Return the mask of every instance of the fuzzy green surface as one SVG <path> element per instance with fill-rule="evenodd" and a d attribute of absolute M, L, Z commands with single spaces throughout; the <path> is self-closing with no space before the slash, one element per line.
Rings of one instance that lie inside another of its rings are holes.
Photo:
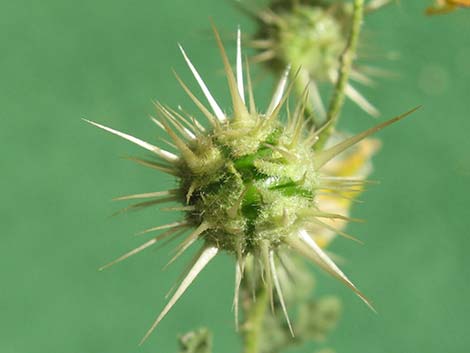
<path fill-rule="evenodd" d="M 282 60 L 281 66 L 285 66 L 289 63 L 296 67 L 301 67 L 309 72 L 310 76 L 317 80 L 323 81 L 328 80 L 330 70 L 336 70 L 339 65 L 338 59 L 342 52 L 346 43 L 346 33 L 343 32 L 345 23 L 342 23 L 341 15 L 336 16 L 333 10 L 319 6 L 298 5 L 291 10 L 285 10 L 279 13 L 282 20 L 283 25 L 271 25 L 266 31 L 268 34 L 266 39 L 270 39 L 276 42 L 274 49 Z"/>
<path fill-rule="evenodd" d="M 240 352 L 231 310 L 234 265 L 232 257 L 222 256 L 209 266 L 142 348 L 136 345 L 165 302 L 163 297 L 185 265 L 182 260 L 163 273 L 160 269 L 170 257 L 170 249 L 150 250 L 103 273 L 96 268 L 143 241 L 131 235 L 143 229 L 178 219 L 177 215 L 152 209 L 115 218 L 107 217 L 121 206 L 110 201 L 114 196 L 176 187 L 173 179 L 118 158 L 127 155 L 145 156 L 145 152 L 84 123 L 80 118 L 86 117 L 150 140 L 162 135 L 146 117 L 153 112 L 152 98 L 197 112 L 171 75 L 172 66 L 190 83 L 190 74 L 174 43 L 181 41 L 223 107 L 229 107 L 229 99 L 218 53 L 208 29 L 211 16 L 223 33 L 232 33 L 239 22 L 250 33 L 255 27 L 224 1 L 201 0 L 193 4 L 185 0 L 139 1 L 19 1 L 0 4 L 0 41 L 3 49 L 0 58 L 0 140 L 2 155 L 0 266 L 0 352 L 13 353 L 74 352 L 92 353 L 177 352 L 177 335 L 204 325 L 214 330 L 214 352 Z M 363 247 L 339 238 L 331 249 L 348 260 L 343 269 L 374 302 L 380 315 L 372 314 L 352 293 L 328 277 L 318 275 L 318 292 L 339 295 L 343 300 L 345 313 L 327 345 L 341 352 L 424 352 L 428 353 L 465 352 L 470 344 L 468 332 L 470 248 L 468 198 L 470 181 L 469 102 L 470 10 L 431 19 L 422 15 L 426 2 L 401 1 L 399 7 L 393 6 L 366 19 L 364 38 L 384 53 L 390 49 L 402 53 L 399 61 L 372 60 L 375 65 L 395 70 L 401 77 L 381 80 L 376 89 L 366 93 L 387 118 L 422 103 L 425 107 L 408 120 L 379 133 L 384 145 L 376 159 L 373 178 L 382 181 L 361 196 L 367 203 L 355 206 L 354 216 L 368 219 L 366 224 L 353 225 L 348 229 L 367 243 Z M 348 102 L 341 125 L 356 133 L 377 122 Z M 256 85 L 258 101 L 267 103 L 269 84 Z M 312 345 L 295 351 L 309 353 L 316 348 Z"/>
<path fill-rule="evenodd" d="M 201 235 L 207 242 L 212 243 L 219 248 L 235 254 L 259 253 L 263 243 L 273 250 L 279 247 L 287 237 L 295 236 L 309 217 L 301 215 L 315 208 L 315 194 L 320 186 L 317 171 L 313 162 L 314 153 L 311 143 L 306 143 L 307 135 L 294 138 L 296 128 L 257 114 L 244 121 L 232 120 L 196 138 L 190 145 L 197 168 L 191 167 L 191 163 L 183 157 L 180 165 L 181 190 L 184 195 L 188 205 L 193 206 L 195 210 L 187 211 L 186 218 L 196 227 L 202 224 L 207 225 L 207 229 Z M 217 156 L 215 159 L 206 156 Z"/>

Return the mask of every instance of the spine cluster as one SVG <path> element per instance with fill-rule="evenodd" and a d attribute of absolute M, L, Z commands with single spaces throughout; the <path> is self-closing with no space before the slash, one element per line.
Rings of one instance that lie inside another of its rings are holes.
<path fill-rule="evenodd" d="M 288 277 L 282 257 L 284 253 L 294 252 L 306 258 L 351 289 L 369 306 L 369 302 L 323 249 L 334 233 L 356 241 L 342 229 L 345 222 L 354 221 L 346 215 L 351 201 L 364 187 L 369 159 L 376 149 L 376 143 L 367 137 L 402 119 L 414 110 L 382 123 L 359 134 L 340 139 L 327 122 L 319 124 L 314 115 L 319 111 L 325 113 L 321 120 L 327 119 L 322 103 L 318 101 L 317 83 L 322 80 L 341 83 L 345 48 L 351 40 L 347 38 L 347 27 L 363 14 L 343 4 L 334 6 L 318 1 L 281 1 L 259 14 L 263 27 L 252 44 L 265 50 L 254 59 L 276 61 L 280 78 L 267 109 L 261 113 L 255 101 L 249 64 L 242 61 L 241 31 L 237 31 L 237 51 L 234 63 L 230 61 L 218 33 L 214 28 L 215 38 L 220 51 L 232 104 L 229 114 L 222 109 L 182 47 L 181 52 L 204 97 L 200 99 L 177 74 L 176 79 L 198 109 L 197 117 L 187 113 L 181 108 L 175 109 L 156 102 L 157 116 L 151 121 L 168 135 L 172 149 L 167 150 L 128 134 L 94 122 L 89 123 L 142 147 L 154 155 L 151 159 L 132 158 L 136 163 L 176 177 L 178 188 L 124 196 L 118 200 L 140 200 L 125 209 L 136 209 L 158 205 L 168 202 L 179 202 L 173 209 L 183 215 L 179 221 L 150 228 L 142 233 L 154 235 L 141 245 L 103 267 L 108 267 L 165 240 L 170 240 L 184 235 L 169 263 L 173 262 L 195 244 L 200 246 L 171 297 L 142 340 L 146 339 L 201 272 L 218 253 L 225 252 L 235 257 L 235 316 L 238 323 L 239 290 L 248 271 L 272 298 L 275 293 L 290 330 L 294 334 L 288 315 L 280 278 Z M 376 111 L 347 83 L 345 93 L 371 113 Z M 292 108 L 286 103 L 292 92 L 297 102 Z M 353 68 L 352 77 L 362 77 Z M 368 5 L 379 7 L 377 0 Z"/>

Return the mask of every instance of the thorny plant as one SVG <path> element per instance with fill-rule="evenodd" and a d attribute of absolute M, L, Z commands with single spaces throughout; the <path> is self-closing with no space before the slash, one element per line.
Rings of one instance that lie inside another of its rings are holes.
<path fill-rule="evenodd" d="M 353 136 L 338 133 L 336 128 L 346 96 L 374 116 L 378 111 L 350 84 L 350 79 L 368 83 L 368 78 L 355 64 L 364 14 L 381 8 L 389 0 L 355 0 L 351 2 L 314 0 L 273 0 L 267 8 L 247 11 L 258 21 L 259 31 L 249 39 L 249 46 L 259 51 L 250 63 L 262 62 L 280 77 L 267 109 L 261 112 L 255 99 L 249 61 L 243 59 L 241 30 L 237 30 L 237 48 L 234 69 L 217 30 L 213 29 L 222 60 L 232 106 L 228 111 L 221 107 L 182 47 L 181 52 L 207 103 L 203 103 L 176 72 L 176 79 L 198 109 L 197 115 L 191 115 L 181 108 L 173 109 L 159 102 L 154 104 L 158 115 L 151 120 L 170 137 L 170 149 L 166 150 L 128 134 L 88 120 L 91 124 L 131 142 L 152 153 L 150 159 L 132 158 L 136 163 L 176 177 L 178 188 L 119 197 L 118 200 L 141 200 L 123 210 L 139 209 L 176 201 L 180 206 L 168 208 L 183 214 L 179 221 L 144 230 L 145 234 L 160 233 L 102 268 L 109 267 L 161 242 L 185 236 L 168 263 L 174 262 L 193 245 L 199 248 L 175 287 L 170 298 L 141 341 L 145 341 L 205 267 L 220 253 L 226 253 L 234 257 L 235 288 L 234 301 L 235 324 L 243 336 L 245 353 L 279 352 L 290 345 L 323 338 L 334 325 L 339 312 L 339 302 L 332 297 L 313 301 L 309 295 L 313 286 L 312 277 L 300 258 L 305 258 L 352 290 L 359 298 L 372 308 L 369 301 L 342 271 L 325 249 L 335 235 L 358 241 L 344 231 L 346 223 L 358 220 L 348 217 L 350 206 L 365 185 L 371 169 L 370 160 L 380 144 L 369 136 L 415 112 L 416 108 Z M 211 334 L 206 330 L 198 330 L 181 337 L 181 350 L 186 353 L 209 353 L 211 349 Z M 329 104 L 324 105 L 319 88 L 321 81 L 333 86 Z M 466 2 L 447 2 L 451 6 L 464 6 Z M 289 315 L 292 309 L 298 310 L 292 321 Z M 239 309 L 244 320 L 239 326 Z M 295 102 L 292 110 L 288 100 Z"/>

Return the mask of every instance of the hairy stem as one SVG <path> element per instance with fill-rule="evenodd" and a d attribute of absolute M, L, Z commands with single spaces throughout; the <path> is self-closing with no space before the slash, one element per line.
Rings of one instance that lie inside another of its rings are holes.
<path fill-rule="evenodd" d="M 256 295 L 256 300 L 252 301 L 246 311 L 246 320 L 244 326 L 244 353 L 259 353 L 260 349 L 260 342 L 262 330 L 263 323 L 265 315 L 268 305 L 269 297 L 265 289 L 259 289 Z"/>
<path fill-rule="evenodd" d="M 357 45 L 361 30 L 364 8 L 364 0 L 354 0 L 354 5 L 352 23 L 350 34 L 345 48 L 340 58 L 340 66 L 338 72 L 338 79 L 336 83 L 335 89 L 329 105 L 326 121 L 324 125 L 327 125 L 324 131 L 321 135 L 317 146 L 322 146 L 334 130 L 336 125 L 338 122 L 341 109 L 344 103 L 345 95 L 345 90 L 348 82 L 353 60 L 355 59 Z"/>

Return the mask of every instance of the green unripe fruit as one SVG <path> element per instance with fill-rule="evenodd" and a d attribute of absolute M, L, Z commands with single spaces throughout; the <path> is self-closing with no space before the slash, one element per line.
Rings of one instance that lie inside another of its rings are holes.
<path fill-rule="evenodd" d="M 270 124 L 263 124 L 264 117 L 250 117 L 250 121 L 258 123 L 248 127 L 239 122 L 237 129 L 244 132 L 243 136 L 237 136 L 229 122 L 210 134 L 210 144 L 206 142 L 207 136 L 201 137 L 204 144 L 212 146 L 210 154 L 218 156 L 217 169 L 200 170 L 196 174 L 184 161 L 180 167 L 182 181 L 181 188 L 189 205 L 194 206 L 187 216 L 188 220 L 193 224 L 210 224 L 210 228 L 203 234 L 206 241 L 215 243 L 217 247 L 231 252 L 246 254 L 260 248 L 260 242 L 267 242 L 272 249 L 281 244 L 283 238 L 295 232 L 299 226 L 299 210 L 315 208 L 314 198 L 318 183 L 311 144 L 303 143 L 305 139 L 294 136 L 295 132 L 277 122 Z M 198 146 L 199 140 L 193 142 L 195 150 L 201 150 Z"/>
<path fill-rule="evenodd" d="M 344 49 L 346 42 L 341 25 L 335 17 L 329 12 L 322 8 L 309 7 L 305 6 L 299 6 L 294 9 L 292 13 L 287 13 L 282 17 L 283 25 L 279 27 L 277 35 L 279 42 L 278 47 L 279 55 L 285 63 L 291 63 L 296 67 L 302 67 L 309 72 L 311 76 L 323 81 L 328 80 L 329 71 L 338 69 L 338 61 L 341 54 Z"/>
<path fill-rule="evenodd" d="M 320 192 L 344 190 L 361 184 L 361 180 L 347 180 L 332 178 L 322 174 L 322 167 L 342 152 L 370 135 L 407 116 L 409 112 L 324 149 L 315 150 L 313 147 L 322 132 L 310 127 L 305 112 L 307 95 L 298 101 L 292 114 L 286 109 L 286 119 L 281 119 L 283 107 L 293 86 L 286 89 L 290 68 L 285 70 L 266 112 L 262 114 L 257 111 L 252 92 L 250 75 L 248 74 L 248 103 L 245 102 L 245 92 L 239 31 L 235 74 L 232 69 L 217 31 L 216 37 L 222 56 L 232 102 L 233 113 L 227 116 L 219 106 L 182 48 L 182 54 L 211 107 L 209 111 L 177 75 L 183 88 L 210 123 L 210 127 L 205 127 L 191 115 L 176 111 L 157 103 L 158 119 L 152 120 L 169 135 L 176 152 L 167 151 L 130 135 L 93 122 L 95 126 L 121 137 L 153 153 L 155 160 L 132 159 L 139 163 L 177 177 L 179 185 L 177 189 L 125 196 L 117 199 L 123 200 L 146 199 L 126 209 L 136 209 L 172 201 L 180 202 L 181 206 L 174 208 L 185 213 L 181 221 L 150 228 L 142 233 L 163 232 L 104 267 L 121 261 L 165 239 L 171 240 L 189 230 L 190 232 L 177 248 L 171 263 L 199 240 L 203 246 L 194 257 L 173 295 L 145 336 L 145 340 L 207 264 L 222 250 L 234 255 L 236 259 L 235 313 L 238 306 L 238 292 L 246 266 L 252 267 L 254 275 L 262 278 L 268 292 L 275 290 L 291 330 L 277 272 L 282 269 L 276 258 L 281 248 L 290 249 L 311 260 L 322 269 L 345 284 L 367 303 L 366 299 L 316 242 L 314 233 L 318 226 L 333 229 L 324 220 L 349 220 L 345 216 L 322 211 L 316 201 Z"/>
<path fill-rule="evenodd" d="M 319 1 L 311 1 L 293 5 L 290 1 L 283 1 L 272 4 L 269 10 L 261 11 L 259 15 L 261 19 L 259 30 L 255 43 L 264 43 L 264 58 L 262 53 L 258 56 L 262 59 L 266 59 L 266 65 L 279 71 L 289 63 L 294 67 L 302 67 L 313 79 L 321 81 L 329 81 L 332 70 L 337 70 L 339 66 L 339 59 L 345 47 L 347 40 L 347 28 L 350 18 L 349 11 L 345 5 L 332 6 Z"/>
<path fill-rule="evenodd" d="M 351 36 L 351 30 L 354 20 L 352 3 L 315 0 L 273 0 L 268 7 L 257 12 L 258 24 L 258 31 L 252 42 L 252 46 L 258 50 L 258 54 L 253 57 L 254 62 L 263 62 L 265 67 L 277 73 L 281 72 L 288 63 L 295 68 L 300 68 L 299 80 L 295 87 L 295 91 L 299 97 L 308 85 L 312 104 L 307 106 L 307 111 L 314 116 L 313 121 L 319 127 L 326 121 L 326 109 L 322 97 L 329 90 L 324 90 L 324 86 L 337 85 L 343 55 L 347 50 Z M 348 81 L 344 94 L 369 114 L 375 116 L 379 115 L 378 110 Z M 353 66 L 349 75 L 352 80 L 364 84 L 371 84 L 372 80 L 360 68 Z M 351 57 L 347 60 L 354 60 L 357 54 L 349 51 Z"/>

